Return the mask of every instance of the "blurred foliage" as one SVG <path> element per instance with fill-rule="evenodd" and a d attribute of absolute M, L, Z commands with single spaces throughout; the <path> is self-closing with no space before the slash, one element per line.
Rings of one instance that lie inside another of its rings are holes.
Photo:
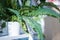
<path fill-rule="evenodd" d="M 47 0 L 40 0 L 41 4 L 43 1 L 43 3 Z"/>
<path fill-rule="evenodd" d="M 6 27 L 6 22 L 3 22 L 1 26 L 2 28 L 2 29 Z"/>
<path fill-rule="evenodd" d="M 0 0 L 0 20 L 11 21 L 17 21 L 21 24 L 19 25 L 22 25 L 23 29 L 28 32 L 27 29 L 28 29 L 26 23 L 27 23 L 31 26 L 32 30 L 34 27 L 34 30 L 38 33 L 38 37 L 42 40 L 43 40 L 43 36 L 41 26 L 41 24 L 37 23 L 38 22 L 34 20 L 33 17 L 37 17 L 40 15 L 44 15 L 51 16 L 56 18 L 60 18 L 60 14 L 59 14 L 50 8 L 52 8 L 53 7 L 59 11 L 60 13 L 60 9 L 54 4 L 50 2 L 45 2 L 45 0 L 40 0 L 41 3 L 39 4 L 36 2 L 39 0 L 19 0 L 21 1 L 17 0 Z M 4 28 L 5 24 L 6 23 L 1 24 L 3 25 L 2 28 Z M 22 7 L 21 5 L 22 3 Z M 40 18 L 38 18 L 38 19 L 39 19 Z M 24 21 L 24 19 L 25 19 L 25 20 Z"/>

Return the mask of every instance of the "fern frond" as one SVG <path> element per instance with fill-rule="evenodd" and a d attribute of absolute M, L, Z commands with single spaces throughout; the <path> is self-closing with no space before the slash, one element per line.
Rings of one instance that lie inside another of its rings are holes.
<path fill-rule="evenodd" d="M 36 31 L 38 35 L 38 38 L 40 38 L 40 40 L 43 40 L 43 36 L 42 32 L 41 25 L 31 18 L 27 17 L 24 16 L 25 21 L 32 27 L 30 28 L 34 28 L 35 30 L 33 31 Z"/>
<path fill-rule="evenodd" d="M 60 14 L 59 14 L 53 10 L 49 8 L 40 8 L 31 12 L 24 16 L 33 16 L 44 15 L 50 15 L 51 16 L 52 15 L 56 17 L 60 17 Z"/>

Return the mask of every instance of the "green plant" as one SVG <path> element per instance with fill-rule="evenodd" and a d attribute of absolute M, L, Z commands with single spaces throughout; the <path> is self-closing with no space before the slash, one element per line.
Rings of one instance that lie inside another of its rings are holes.
<path fill-rule="evenodd" d="M 48 6 L 56 8 L 59 12 L 60 11 L 59 7 L 58 9 L 57 6 L 52 3 L 48 2 L 45 2 L 45 0 L 43 1 L 41 0 L 41 3 L 39 5 L 36 0 L 32 2 L 34 2 L 38 5 L 31 4 L 31 1 L 33 0 L 21 0 L 23 1 L 20 0 L 21 1 L 21 5 L 18 1 L 18 0 L 7 0 L 5 1 L 6 5 L 4 8 L 5 3 L 3 6 L 2 4 L 3 7 L 2 8 L 6 10 L 6 15 L 9 15 L 7 17 L 7 21 L 17 21 L 21 24 L 19 25 L 22 25 L 22 27 L 26 27 L 25 29 L 27 29 L 27 26 L 26 23 L 28 23 L 31 27 L 33 29 L 38 33 L 38 37 L 42 40 L 43 40 L 43 35 L 42 31 L 41 26 L 37 21 L 32 18 L 34 17 L 38 17 L 40 15 L 46 15 L 51 16 L 56 18 L 60 18 L 60 14 L 56 13 L 55 11 L 48 7 Z M 43 8 L 46 6 L 48 8 Z M 28 30 L 24 30 L 26 31 Z M 29 3 L 28 4 L 28 2 L 29 2 Z M 19 4 L 19 5 L 18 6 L 18 4 Z M 2 10 L 2 12 L 3 12 L 3 11 Z M 2 13 L 1 12 L 1 14 L 2 14 Z M 4 20 L 4 19 L 3 18 L 3 20 Z"/>
<path fill-rule="evenodd" d="M 7 27 L 6 26 L 6 23 L 4 21 L 1 26 L 3 28 Z"/>

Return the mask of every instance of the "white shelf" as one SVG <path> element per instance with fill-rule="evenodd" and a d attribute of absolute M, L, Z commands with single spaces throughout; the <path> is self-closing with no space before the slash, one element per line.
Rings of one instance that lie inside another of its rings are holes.
<path fill-rule="evenodd" d="M 6 36 L 0 37 L 0 40 L 11 40 L 20 38 L 24 38 L 29 37 L 29 40 L 34 40 L 32 39 L 31 39 L 31 35 L 29 34 L 22 34 L 24 35 L 14 36 Z"/>

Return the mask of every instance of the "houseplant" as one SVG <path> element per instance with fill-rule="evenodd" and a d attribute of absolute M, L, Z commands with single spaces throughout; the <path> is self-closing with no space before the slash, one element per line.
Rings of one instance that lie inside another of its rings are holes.
<path fill-rule="evenodd" d="M 31 28 L 37 32 L 38 33 L 38 37 L 42 40 L 43 40 L 43 36 L 41 26 L 40 24 L 36 22 L 37 21 L 32 18 L 34 17 L 38 17 L 40 15 L 45 15 L 54 17 L 59 18 L 60 16 L 60 14 L 56 13 L 55 11 L 50 8 L 48 8 L 48 6 L 56 8 L 59 12 L 60 11 L 59 7 L 58 9 L 57 6 L 52 3 L 48 2 L 45 2 L 45 0 L 40 0 L 41 2 L 42 3 L 37 3 L 37 1 L 35 0 L 7 0 L 5 1 L 6 5 L 4 8 L 5 3 L 3 6 L 3 7 L 6 11 L 6 15 L 8 15 L 6 22 L 7 21 L 17 21 L 21 24 L 19 25 L 22 25 L 22 27 L 26 27 L 27 29 L 27 24 L 29 24 Z M 29 32 L 26 30 L 25 30 L 25 31 Z M 3 20 L 5 20 L 4 18 Z M 29 2 L 29 3 L 28 4 L 28 2 Z M 19 4 L 19 5 L 18 6 L 18 4 Z"/>

